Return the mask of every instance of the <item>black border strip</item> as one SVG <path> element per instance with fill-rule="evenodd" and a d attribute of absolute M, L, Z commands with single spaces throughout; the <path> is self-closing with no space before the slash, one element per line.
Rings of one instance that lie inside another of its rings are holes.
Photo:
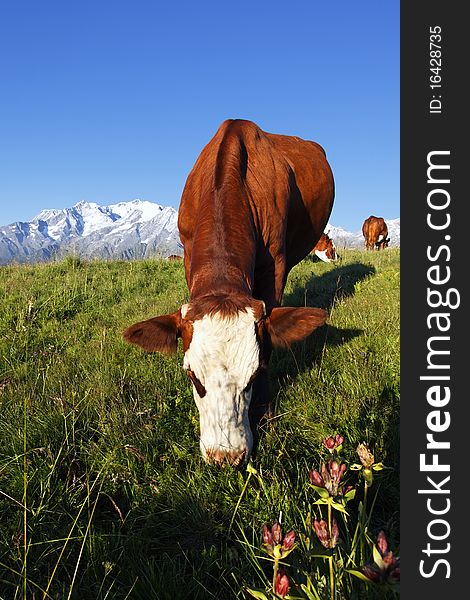
<path fill-rule="evenodd" d="M 401 597 L 408 599 L 423 597 L 429 600 L 465 595 L 467 536 L 470 531 L 466 489 L 469 478 L 466 442 L 469 437 L 468 405 L 470 401 L 465 375 L 470 372 L 470 353 L 467 342 L 470 331 L 466 315 L 469 267 L 466 263 L 468 235 L 466 231 L 468 194 L 464 187 L 470 150 L 463 144 L 469 121 L 465 88 L 468 75 L 469 35 L 462 3 L 422 1 L 401 3 L 400 95 L 401 127 L 400 187 L 401 199 L 401 534 Z M 433 441 L 443 443 L 438 447 L 427 447 L 431 433 Z M 430 88 L 439 80 L 440 75 L 441 87 Z M 433 28 L 438 37 L 431 38 Z M 441 317 L 429 316 L 440 312 Z"/>

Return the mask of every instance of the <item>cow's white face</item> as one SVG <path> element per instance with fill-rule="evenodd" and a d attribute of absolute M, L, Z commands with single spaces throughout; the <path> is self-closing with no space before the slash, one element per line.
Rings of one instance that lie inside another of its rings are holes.
<path fill-rule="evenodd" d="M 334 262 L 337 258 L 336 249 L 333 241 L 328 239 L 328 244 L 324 250 L 315 249 L 314 254 L 321 260 L 325 262 Z"/>
<path fill-rule="evenodd" d="M 200 415 L 200 444 L 203 457 L 209 461 L 221 462 L 225 460 L 235 465 L 248 458 L 253 446 L 253 438 L 250 426 L 248 412 L 251 399 L 253 379 L 260 365 L 260 349 L 256 333 L 256 322 L 253 310 L 249 308 L 234 315 L 224 317 L 219 313 L 207 315 L 193 322 L 193 330 L 191 342 L 185 353 L 184 366 L 193 384 L 193 393 Z"/>
<path fill-rule="evenodd" d="M 150 352 L 174 353 L 177 349 L 178 338 L 182 338 L 184 353 L 184 366 L 192 381 L 194 397 L 200 413 L 201 450 L 206 461 L 221 465 L 227 462 L 236 466 L 247 460 L 252 450 L 253 438 L 249 420 L 249 409 L 252 396 L 252 386 L 261 364 L 266 368 L 267 352 L 260 345 L 262 339 L 272 347 L 288 347 L 293 343 L 303 339 L 325 323 L 328 314 L 323 309 L 306 307 L 274 307 L 267 317 L 263 301 L 251 298 L 246 309 L 228 310 L 227 303 L 202 303 L 204 310 L 198 310 L 185 303 L 178 311 L 136 323 L 125 329 L 123 333 L 124 339 Z"/>
<path fill-rule="evenodd" d="M 318 258 L 324 262 L 332 262 L 333 259 L 328 256 L 328 254 L 327 250 L 322 250 L 324 251 L 319 250 L 315 250 L 315 254 Z"/>

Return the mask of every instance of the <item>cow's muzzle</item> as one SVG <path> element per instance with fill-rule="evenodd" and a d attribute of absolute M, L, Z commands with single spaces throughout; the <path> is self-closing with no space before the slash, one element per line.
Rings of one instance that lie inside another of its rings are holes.
<path fill-rule="evenodd" d="M 242 465 L 249 454 L 248 449 L 226 451 L 210 449 L 210 448 L 205 450 L 205 459 L 210 463 L 220 467 L 229 466 L 236 468 Z"/>

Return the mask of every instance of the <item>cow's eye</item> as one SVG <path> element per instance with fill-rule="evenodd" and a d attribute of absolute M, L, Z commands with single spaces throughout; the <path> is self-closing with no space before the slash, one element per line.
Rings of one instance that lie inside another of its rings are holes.
<path fill-rule="evenodd" d="M 249 392 L 252 387 L 253 383 L 253 382 L 249 383 L 248 383 L 246 387 L 245 387 L 243 391 L 245 394 Z"/>
<path fill-rule="evenodd" d="M 261 369 L 261 365 L 253 374 L 250 378 L 247 384 L 244 389 L 244 392 L 247 392 L 252 386 L 257 376 Z"/>
<path fill-rule="evenodd" d="M 192 382 L 199 396 L 199 397 L 203 398 L 206 394 L 206 390 L 200 381 L 191 369 L 187 369 L 186 372 L 188 376 Z"/>

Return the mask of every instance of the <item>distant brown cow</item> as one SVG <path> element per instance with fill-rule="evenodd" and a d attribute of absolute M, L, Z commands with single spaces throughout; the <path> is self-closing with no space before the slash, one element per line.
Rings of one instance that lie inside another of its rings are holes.
<path fill-rule="evenodd" d="M 167 257 L 167 260 L 178 261 L 178 260 L 182 260 L 182 256 L 173 254 Z"/>
<path fill-rule="evenodd" d="M 380 217 L 371 216 L 365 220 L 362 228 L 362 232 L 365 239 L 365 248 L 368 250 L 372 250 L 376 247 L 378 251 L 386 248 L 390 242 L 390 238 L 388 238 L 388 228 L 383 218 Z"/>
<path fill-rule="evenodd" d="M 325 233 L 323 233 L 320 238 L 316 245 L 312 250 L 312 254 L 316 255 L 319 259 L 325 262 L 330 262 L 335 261 L 338 257 L 336 251 L 335 245 L 332 239 Z"/>

